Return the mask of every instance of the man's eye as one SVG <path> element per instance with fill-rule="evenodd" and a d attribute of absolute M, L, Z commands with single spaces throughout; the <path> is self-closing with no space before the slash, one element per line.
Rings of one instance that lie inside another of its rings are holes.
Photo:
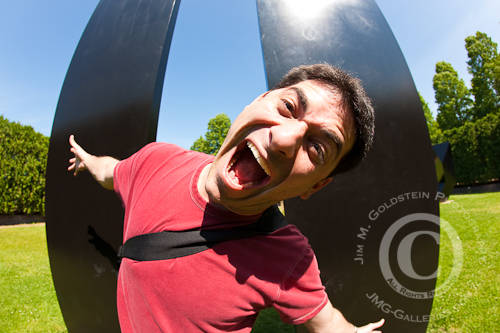
<path fill-rule="evenodd" d="M 316 142 L 312 142 L 311 145 L 314 151 L 315 160 L 319 163 L 323 163 L 325 155 L 322 145 Z"/>
<path fill-rule="evenodd" d="M 313 146 L 315 150 L 319 153 L 320 153 L 322 152 L 320 144 L 316 143 L 313 143 Z"/>
<path fill-rule="evenodd" d="M 295 115 L 295 108 L 293 103 L 288 100 L 284 99 L 282 101 L 286 109 L 292 117 L 293 116 Z"/>

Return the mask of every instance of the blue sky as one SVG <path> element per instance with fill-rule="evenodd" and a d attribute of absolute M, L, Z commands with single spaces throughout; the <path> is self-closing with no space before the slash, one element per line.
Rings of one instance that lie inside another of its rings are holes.
<path fill-rule="evenodd" d="M 182 0 L 168 62 L 160 113 L 158 140 L 172 142 L 188 148 L 197 137 L 204 133 L 209 119 L 222 112 L 234 119 L 244 106 L 266 89 L 262 56 L 258 32 L 255 0 Z M 49 1 L 29 0 L 10 1 L 0 0 L 0 114 L 9 119 L 33 126 L 39 132 L 49 136 L 61 87 L 72 56 L 84 28 L 97 4 L 98 0 L 53 0 Z M 443 60 L 450 62 L 470 87 L 470 77 L 467 72 L 464 38 L 478 31 L 486 32 L 495 42 L 500 43 L 500 0 L 421 0 L 417 1 L 377 0 L 402 49 L 416 85 L 435 113 L 434 95 L 432 84 L 435 62 Z"/>

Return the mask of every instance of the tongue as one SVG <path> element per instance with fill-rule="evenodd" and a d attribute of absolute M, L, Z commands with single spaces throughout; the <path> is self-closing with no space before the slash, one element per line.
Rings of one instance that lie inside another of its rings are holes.
<path fill-rule="evenodd" d="M 245 148 L 240 154 L 237 160 L 233 165 L 232 168 L 235 172 L 235 175 L 238 179 L 240 184 L 244 184 L 250 182 L 255 182 L 267 177 L 267 175 L 258 163 L 249 148 Z"/>

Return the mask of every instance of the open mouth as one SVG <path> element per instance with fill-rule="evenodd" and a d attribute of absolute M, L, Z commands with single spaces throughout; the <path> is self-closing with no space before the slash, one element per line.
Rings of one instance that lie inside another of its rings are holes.
<path fill-rule="evenodd" d="M 255 146 L 251 142 L 247 141 L 240 145 L 239 145 L 228 166 L 227 170 L 230 180 L 235 184 L 244 187 L 251 187 L 266 184 L 270 179 L 270 169 L 265 161 L 261 156 Z"/>

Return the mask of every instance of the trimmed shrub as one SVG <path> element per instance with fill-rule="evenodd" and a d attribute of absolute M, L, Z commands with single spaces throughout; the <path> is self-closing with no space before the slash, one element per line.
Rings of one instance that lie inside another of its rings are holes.
<path fill-rule="evenodd" d="M 500 113 L 493 113 L 473 122 L 466 122 L 463 126 L 444 131 L 443 132 L 444 139 L 450 142 L 451 146 L 456 178 L 458 183 L 465 184 L 483 183 L 500 178 Z"/>
<path fill-rule="evenodd" d="M 0 214 L 25 214 L 32 215 L 39 214 L 44 215 L 45 187 L 45 175 L 49 142 L 49 138 L 37 132 L 30 126 L 25 126 L 15 122 L 11 122 L 0 115 Z"/>

